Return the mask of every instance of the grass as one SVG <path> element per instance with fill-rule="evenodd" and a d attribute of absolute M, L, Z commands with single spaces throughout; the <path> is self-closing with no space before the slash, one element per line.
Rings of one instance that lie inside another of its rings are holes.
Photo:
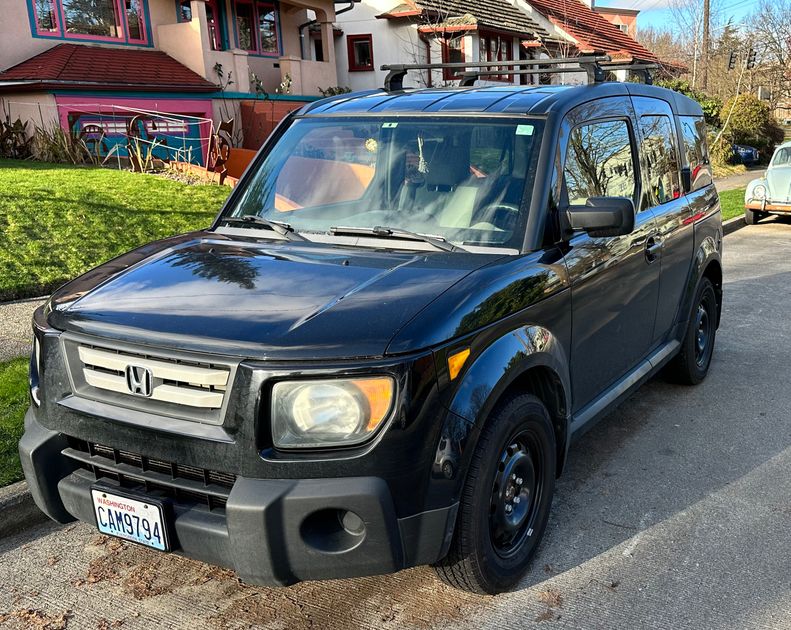
<path fill-rule="evenodd" d="M 216 214 L 230 189 L 216 184 L 190 185 L 156 176 L 92 167 L 80 167 L 25 161 L 0 160 L 0 301 L 42 294 L 113 257 L 147 242 L 207 226 Z"/>
<path fill-rule="evenodd" d="M 22 434 L 24 414 L 28 404 L 28 358 L 21 358 L 0 364 L 0 487 L 4 486 L 22 479 L 22 472 L 18 455 L 17 446 Z"/>
<path fill-rule="evenodd" d="M 719 193 L 723 221 L 742 215 L 744 212 L 744 202 L 745 188 L 740 188 Z"/>

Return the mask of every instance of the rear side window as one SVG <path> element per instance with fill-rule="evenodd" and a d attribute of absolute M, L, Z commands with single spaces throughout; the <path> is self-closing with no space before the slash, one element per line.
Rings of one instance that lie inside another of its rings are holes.
<path fill-rule="evenodd" d="M 691 175 L 691 190 L 695 191 L 712 184 L 712 175 L 706 137 L 706 126 L 704 118 L 688 116 L 680 116 L 686 161 L 689 166 Z"/>
<path fill-rule="evenodd" d="M 678 155 L 675 145 L 675 134 L 670 118 L 664 115 L 648 115 L 640 117 L 640 124 L 642 135 L 642 152 L 644 157 L 646 169 L 645 176 L 646 189 L 649 205 L 660 205 L 677 198 L 681 195 Z"/>
<path fill-rule="evenodd" d="M 622 120 L 611 120 L 591 123 L 577 127 L 571 132 L 564 171 L 564 179 L 570 205 L 584 205 L 588 198 L 598 196 L 634 198 L 636 188 L 634 163 L 631 138 L 628 124 Z"/>

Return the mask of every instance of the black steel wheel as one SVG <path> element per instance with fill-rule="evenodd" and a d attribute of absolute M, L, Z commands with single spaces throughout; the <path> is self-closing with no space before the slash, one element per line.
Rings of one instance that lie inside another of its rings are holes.
<path fill-rule="evenodd" d="M 718 316 L 718 306 L 714 286 L 708 278 L 703 278 L 699 285 L 693 305 L 686 334 L 678 354 L 668 366 L 665 374 L 672 380 L 679 383 L 692 385 L 700 383 L 706 377 L 711 361 L 715 344 Z"/>
<path fill-rule="evenodd" d="M 483 429 L 473 454 L 462 495 L 454 535 L 448 555 L 434 567 L 447 584 L 472 592 L 494 594 L 508 590 L 515 585 L 524 574 L 545 530 L 554 489 L 557 456 L 554 430 L 546 406 L 536 397 L 527 393 L 506 398 L 492 413 Z"/>

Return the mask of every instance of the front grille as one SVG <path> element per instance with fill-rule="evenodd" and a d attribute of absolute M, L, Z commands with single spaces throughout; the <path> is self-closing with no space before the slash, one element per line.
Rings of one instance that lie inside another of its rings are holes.
<path fill-rule="evenodd" d="M 125 346 L 116 347 L 86 338 L 64 335 L 63 340 L 69 371 L 75 395 L 157 414 L 212 424 L 221 424 L 228 391 L 233 379 L 236 364 L 178 352 L 162 353 Z"/>
<path fill-rule="evenodd" d="M 234 474 L 211 470 L 148 457 L 144 455 L 75 438 L 68 437 L 68 448 L 63 449 L 62 454 L 78 463 L 80 467 L 93 473 L 97 481 L 101 479 L 112 479 L 118 482 L 122 487 L 169 497 L 181 503 L 204 504 L 211 510 L 224 509 L 228 497 L 236 479 Z"/>

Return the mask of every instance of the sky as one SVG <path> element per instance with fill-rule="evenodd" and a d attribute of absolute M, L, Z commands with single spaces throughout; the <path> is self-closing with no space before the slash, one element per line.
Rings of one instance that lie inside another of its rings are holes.
<path fill-rule="evenodd" d="M 638 28 L 650 26 L 656 28 L 666 27 L 672 24 L 672 13 L 667 7 L 675 0 L 596 0 L 596 6 L 612 6 L 639 9 L 640 13 L 638 17 Z M 759 0 L 712 0 L 712 4 L 718 6 L 725 21 L 730 17 L 736 23 L 742 22 L 757 6 Z"/>

